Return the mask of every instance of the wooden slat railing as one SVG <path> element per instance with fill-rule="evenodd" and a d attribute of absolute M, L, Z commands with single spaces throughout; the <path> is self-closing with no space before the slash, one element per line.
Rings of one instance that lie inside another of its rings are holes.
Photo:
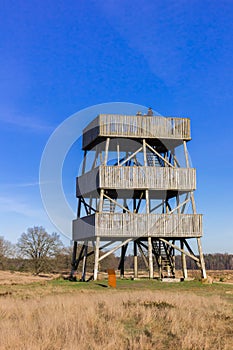
<path fill-rule="evenodd" d="M 129 189 L 139 189 L 168 190 L 194 190 L 196 187 L 196 172 L 194 168 L 171 168 L 167 167 L 133 166 L 100 166 L 99 171 L 100 187 L 104 188 Z"/>
<path fill-rule="evenodd" d="M 96 235 L 107 237 L 108 236 L 119 237 L 123 236 L 128 237 L 141 237 L 149 235 L 153 237 L 198 237 L 202 236 L 202 215 L 198 214 L 145 214 L 113 213 L 96 213 L 95 216 Z"/>
<path fill-rule="evenodd" d="M 98 188 L 121 189 L 140 189 L 163 190 L 171 190 L 190 191 L 196 189 L 196 170 L 193 168 L 177 168 L 161 167 L 139 166 L 141 167 L 133 166 L 101 166 L 96 168 L 77 178 L 77 196 L 92 192 Z"/>
<path fill-rule="evenodd" d="M 87 147 L 91 142 L 99 136 L 126 137 L 169 139 L 190 140 L 191 137 L 190 132 L 190 118 L 163 117 L 159 116 L 135 116 L 112 114 L 101 114 L 91 122 L 83 131 L 83 148 Z"/>
<path fill-rule="evenodd" d="M 118 213 L 96 213 L 73 221 L 73 240 L 80 240 L 95 236 L 114 238 L 127 237 L 132 237 L 136 238 L 149 236 L 153 237 L 182 238 L 201 237 L 203 233 L 202 228 L 202 214 L 140 214 Z"/>

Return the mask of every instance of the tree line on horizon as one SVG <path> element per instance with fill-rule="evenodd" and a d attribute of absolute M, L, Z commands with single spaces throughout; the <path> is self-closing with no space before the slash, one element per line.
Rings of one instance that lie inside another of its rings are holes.
<path fill-rule="evenodd" d="M 57 233 L 48 234 L 42 226 L 33 226 L 35 227 L 28 228 L 26 233 L 22 233 L 18 240 L 17 244 L 13 244 L 5 239 L 3 236 L 0 236 L 0 269 L 25 272 L 32 272 L 36 274 L 42 273 L 67 273 L 71 268 L 72 247 L 65 247 Z M 233 254 L 224 253 L 215 253 L 213 254 L 204 254 L 204 257 L 207 270 L 233 270 Z M 105 271 L 109 268 L 119 269 L 118 268 L 120 258 L 112 254 L 101 262 L 100 270 Z M 133 256 L 129 254 L 125 258 L 125 269 L 133 269 Z M 194 261 L 187 256 L 187 268 L 195 270 L 197 267 Z M 92 272 L 94 263 L 94 253 L 88 260 L 87 270 Z M 146 269 L 144 261 L 139 255 L 138 260 L 138 268 L 144 270 Z M 180 255 L 176 255 L 176 269 L 181 269 L 181 259 Z M 80 245 L 77 250 L 81 249 Z"/>

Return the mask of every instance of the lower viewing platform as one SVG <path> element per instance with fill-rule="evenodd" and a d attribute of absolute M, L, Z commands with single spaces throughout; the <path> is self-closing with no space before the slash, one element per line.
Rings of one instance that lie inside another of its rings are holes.
<path fill-rule="evenodd" d="M 75 241 L 82 240 L 99 236 L 111 239 L 130 238 L 149 237 L 147 236 L 156 237 L 173 238 L 182 237 L 186 238 L 201 237 L 203 233 L 202 230 L 202 214 L 144 214 L 122 213 L 95 213 L 95 214 L 74 220 L 73 221 L 73 240 Z"/>

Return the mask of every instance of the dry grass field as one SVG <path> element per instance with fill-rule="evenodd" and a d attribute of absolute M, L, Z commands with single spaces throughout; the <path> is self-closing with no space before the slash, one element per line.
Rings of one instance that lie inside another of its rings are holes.
<path fill-rule="evenodd" d="M 194 281 L 178 283 L 167 283 L 156 281 L 141 280 L 137 281 L 125 280 L 117 281 L 117 289 L 107 288 L 107 281 L 84 283 L 78 283 L 43 277 L 32 281 L 28 275 L 28 283 L 25 282 L 26 275 L 22 275 L 22 284 L 19 277 L 17 283 L 6 284 L 0 272 L 0 349 L 56 350 L 61 349 L 136 349 L 183 349 L 187 350 L 204 349 L 232 349 L 233 339 L 233 285 L 224 283 L 204 284 L 198 281 Z"/>

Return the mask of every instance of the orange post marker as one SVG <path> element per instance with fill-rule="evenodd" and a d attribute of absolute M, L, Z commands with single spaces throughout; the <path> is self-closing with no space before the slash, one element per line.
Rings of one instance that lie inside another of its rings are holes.
<path fill-rule="evenodd" d="M 108 269 L 108 286 L 114 288 L 116 288 L 116 277 L 115 270 L 113 269 Z"/>

